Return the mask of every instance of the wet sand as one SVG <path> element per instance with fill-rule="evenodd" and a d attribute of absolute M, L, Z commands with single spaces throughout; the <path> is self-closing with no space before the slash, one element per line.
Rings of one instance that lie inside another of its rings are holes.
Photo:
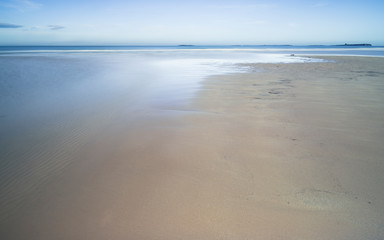
<path fill-rule="evenodd" d="M 17 181 L 8 176 L 9 184 L 2 184 L 1 196 L 2 207 L 0 234 L 2 239 L 261 239 L 384 239 L 384 160 L 384 67 L 384 58 L 362 57 L 321 57 L 335 62 L 321 63 L 261 64 L 247 65 L 252 72 L 213 76 L 205 80 L 196 97 L 188 104 L 168 104 L 154 108 L 136 109 L 128 114 L 121 96 L 65 124 L 47 126 L 14 135 L 7 140 L 7 158 L 17 160 L 29 153 L 30 162 L 20 164 Z M 47 142 L 35 149 L 26 144 L 36 139 Z"/>

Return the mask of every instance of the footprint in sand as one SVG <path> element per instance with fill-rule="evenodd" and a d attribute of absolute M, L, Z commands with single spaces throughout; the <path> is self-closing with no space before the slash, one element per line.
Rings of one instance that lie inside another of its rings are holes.
<path fill-rule="evenodd" d="M 282 94 L 282 91 L 276 90 L 272 89 L 274 90 L 270 90 L 268 93 L 270 94 L 274 94 L 279 95 L 277 94 Z"/>

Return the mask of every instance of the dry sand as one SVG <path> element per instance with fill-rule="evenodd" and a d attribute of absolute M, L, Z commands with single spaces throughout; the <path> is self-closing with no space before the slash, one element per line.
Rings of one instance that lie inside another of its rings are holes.
<path fill-rule="evenodd" d="M 365 239 L 384 239 L 384 58 L 360 57 L 323 57 L 336 62 L 284 64 L 263 64 L 249 65 L 252 72 L 211 77 L 205 81 L 196 98 L 187 106 L 175 109 L 170 106 L 165 109 L 149 112 L 138 112 L 137 118 L 129 119 L 116 107 L 104 106 L 100 114 L 83 116 L 77 126 L 84 129 L 81 135 L 66 137 L 76 139 L 76 144 L 65 140 L 50 143 L 51 157 L 70 159 L 69 164 L 55 170 L 49 177 L 39 181 L 41 187 L 27 191 L 25 187 L 1 198 L 10 205 L 3 213 L 0 232 L 1 239 L 93 239 L 155 239 L 159 240 L 186 239 L 251 239 L 270 240 Z M 13 205 L 11 197 L 19 199 L 17 194 L 24 196 Z M 30 176 L 30 182 L 40 177 Z M 183 114 L 168 114 L 179 111 Z"/>

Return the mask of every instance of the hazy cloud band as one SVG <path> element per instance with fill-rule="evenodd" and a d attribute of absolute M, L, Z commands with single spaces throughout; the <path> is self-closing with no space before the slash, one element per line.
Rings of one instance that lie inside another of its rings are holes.
<path fill-rule="evenodd" d="M 20 25 L 6 23 L 0 23 L 0 28 L 21 28 L 24 26 Z"/>

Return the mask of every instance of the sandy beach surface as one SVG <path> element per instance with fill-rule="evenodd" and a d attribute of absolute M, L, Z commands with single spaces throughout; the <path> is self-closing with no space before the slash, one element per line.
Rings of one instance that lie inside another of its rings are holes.
<path fill-rule="evenodd" d="M 204 81 L 195 98 L 183 103 L 164 103 L 150 109 L 137 109 L 127 115 L 125 103 L 120 96 L 59 125 L 51 124 L 13 132 L 4 129 L 2 138 L 3 156 L 14 163 L 2 163 L 0 239 L 73 240 L 135 239 L 150 240 L 196 239 L 259 240 L 376 240 L 384 238 L 384 58 L 366 57 L 322 57 L 330 62 L 277 64 L 243 64 L 250 72 L 211 76 Z M 28 143 L 37 141 L 45 142 L 37 146 Z M 17 171 L 18 180 L 8 174 Z M 30 161 L 16 164 L 18 160 L 26 158 Z"/>

